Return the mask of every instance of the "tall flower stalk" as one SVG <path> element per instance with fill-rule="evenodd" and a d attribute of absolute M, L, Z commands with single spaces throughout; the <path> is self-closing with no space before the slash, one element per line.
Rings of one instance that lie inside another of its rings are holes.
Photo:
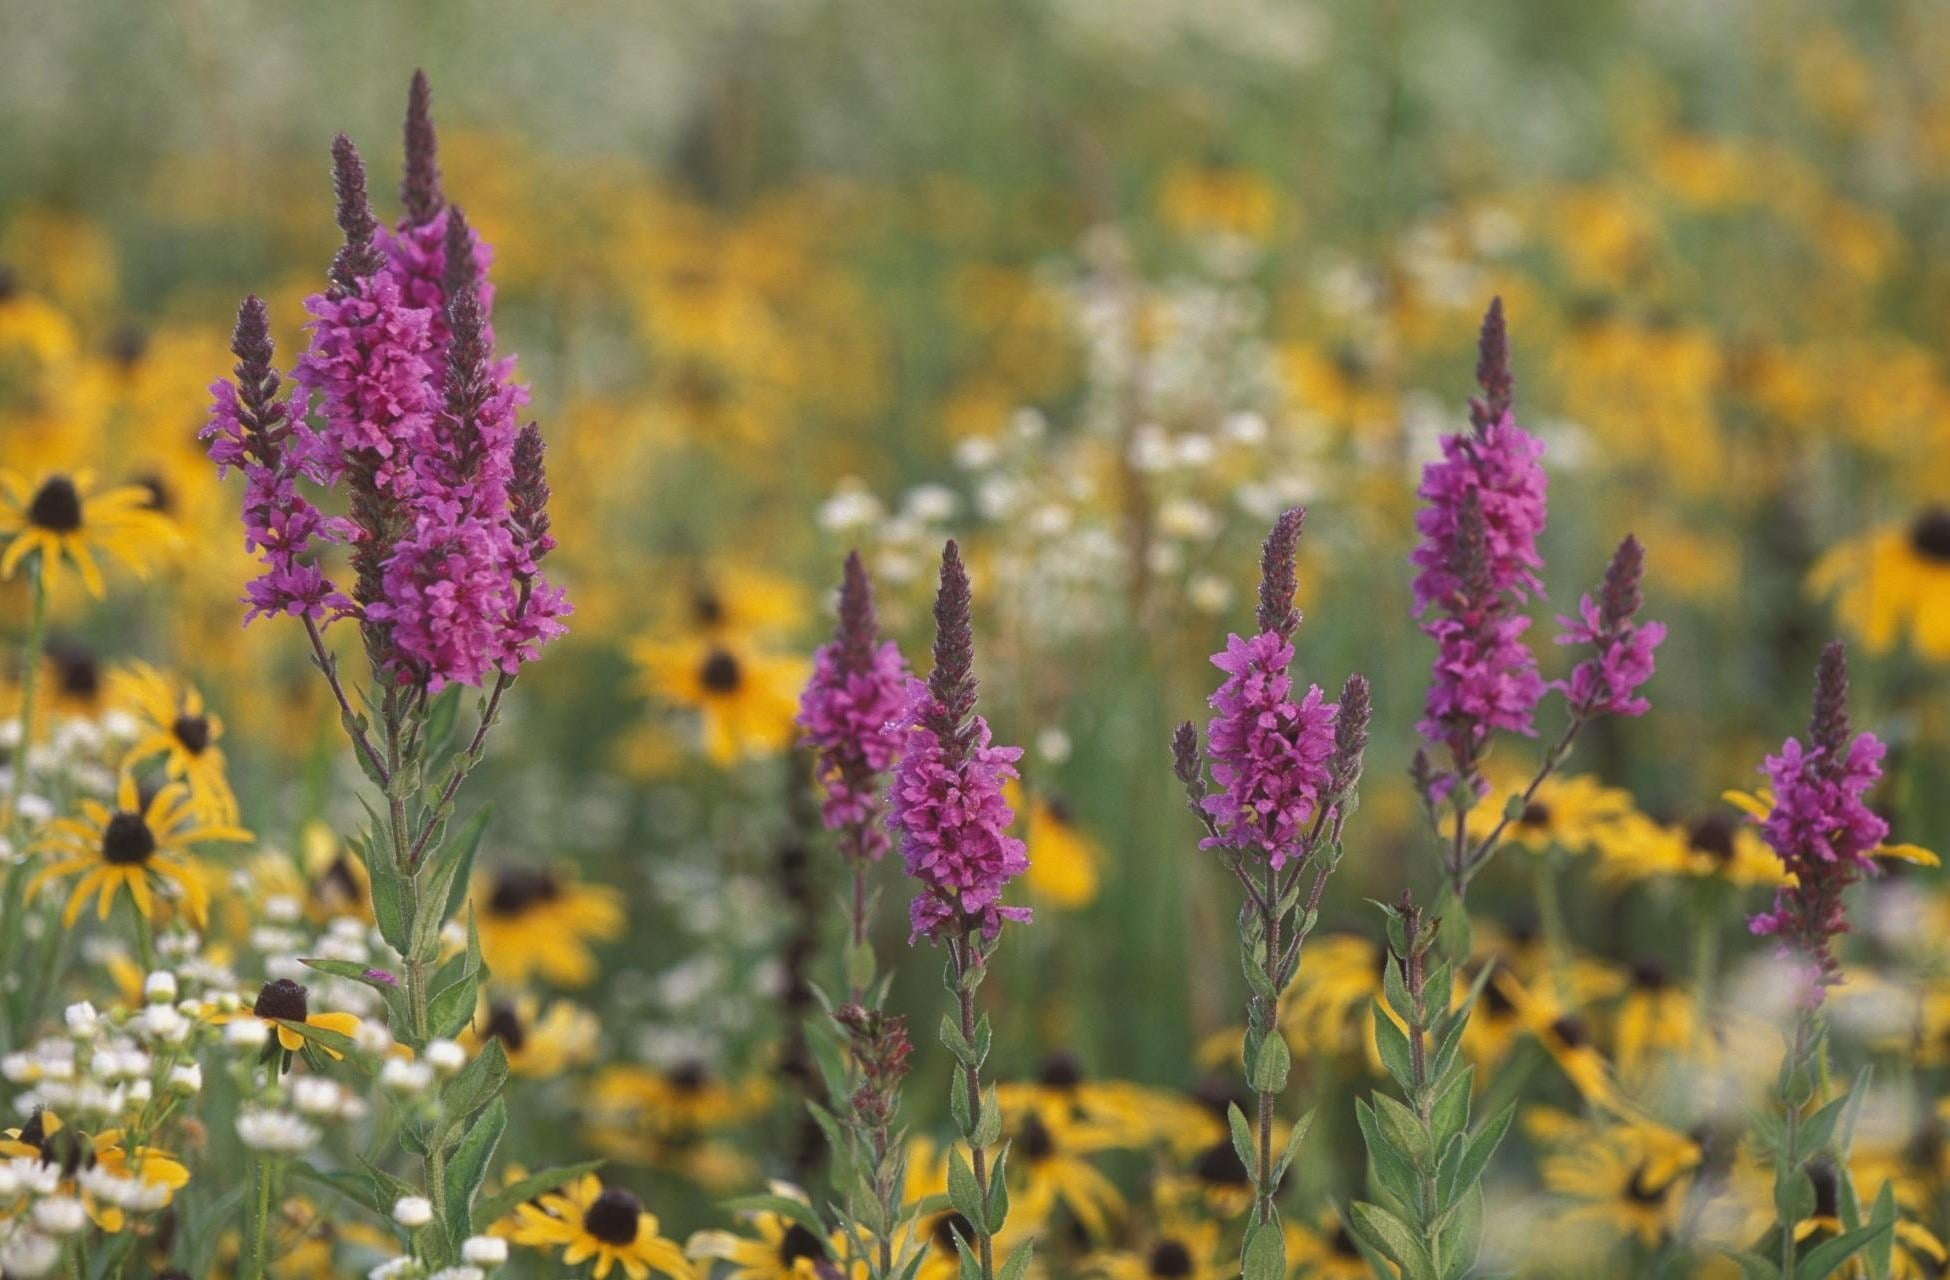
<path fill-rule="evenodd" d="M 1844 891 L 1874 868 L 1873 855 L 1889 834 L 1888 824 L 1866 806 L 1866 797 L 1880 779 L 1885 746 L 1873 733 L 1852 734 L 1847 705 L 1848 686 L 1843 645 L 1834 641 L 1824 649 L 1817 667 L 1812 712 L 1805 741 L 1791 738 L 1761 766 L 1770 786 L 1752 807 L 1762 835 L 1792 879 L 1776 893 L 1771 909 L 1750 920 L 1752 933 L 1779 938 L 1781 957 L 1791 965 L 1795 1016 L 1775 1088 L 1780 1124 L 1774 1154 L 1776 1224 L 1774 1248 L 1759 1260 L 1783 1280 L 1829 1275 L 1848 1258 L 1893 1230 L 1894 1202 L 1879 1201 L 1865 1223 L 1848 1178 L 1843 1119 L 1856 1090 L 1844 1089 L 1823 1101 L 1826 992 L 1843 980 L 1833 944 L 1848 928 Z M 1843 1232 L 1804 1250 L 1795 1227 L 1814 1213 L 1816 1191 L 1809 1172 L 1823 1161 L 1843 1180 Z M 1748 1255 L 1742 1257 L 1747 1274 L 1755 1274 Z"/>
<path fill-rule="evenodd" d="M 397 970 L 315 958 L 312 968 L 371 986 L 387 1005 L 391 1035 L 421 1056 L 471 1021 L 486 974 L 471 914 L 461 954 L 442 962 L 444 929 L 461 909 L 486 812 L 452 829 L 456 793 L 481 760 L 504 695 L 521 667 L 561 630 L 567 603 L 538 567 L 551 546 L 539 429 L 517 427 L 515 413 L 527 396 L 493 352 L 483 246 L 440 192 L 426 82 L 416 74 L 407 115 L 406 215 L 395 229 L 377 224 L 357 149 L 342 135 L 333 146 L 339 224 L 345 235 L 324 290 L 308 299 L 310 340 L 283 397 L 264 304 L 253 296 L 240 307 L 233 342 L 235 380 L 216 383 L 205 439 L 218 466 L 245 474 L 245 537 L 264 567 L 246 591 L 247 617 L 297 616 L 360 766 L 384 802 L 356 844 L 368 870 L 377 929 L 399 958 Z M 433 1222 L 412 1232 L 416 1254 L 430 1267 L 450 1265 L 473 1230 L 475 1201 L 508 1117 L 499 1094 L 509 1062 L 493 1038 L 397 1130 L 402 1151 L 419 1159 L 418 1180 L 374 1174 L 371 1207 L 385 1214 L 400 1196 L 424 1197 Z M 325 630 L 343 618 L 358 626 L 371 678 L 357 690 L 343 681 Z M 353 581 L 343 592 L 327 578 L 319 556 L 330 543 L 349 548 Z M 350 1037 L 312 1027 L 306 1045 L 335 1055 L 356 1052 Z M 476 727 L 466 737 L 457 732 L 462 686 L 481 690 Z M 340 490 L 348 514 L 329 518 L 305 494 L 306 488 Z"/>
<path fill-rule="evenodd" d="M 821 1056 L 833 1109 L 809 1103 L 834 1155 L 834 1180 L 841 1193 L 842 1229 L 875 1280 L 897 1274 L 895 1243 L 917 1210 L 903 1203 L 905 1149 L 895 1129 L 911 1046 L 903 1018 L 883 1012 L 888 981 L 878 980 L 871 928 L 874 896 L 868 876 L 891 844 L 883 827 L 886 805 L 885 778 L 898 753 L 899 735 L 891 726 L 906 705 L 910 676 L 895 641 L 880 639 L 871 584 L 857 551 L 844 561 L 834 635 L 815 654 L 813 672 L 801 696 L 798 724 L 813 754 L 815 779 L 822 791 L 821 823 L 835 834 L 848 869 L 847 928 L 843 968 L 849 999 L 832 1013 L 825 1035 L 832 1052 Z"/>
<path fill-rule="evenodd" d="M 1013 1280 L 1029 1266 L 1030 1245 L 1021 1245 L 998 1271 L 993 1243 L 1007 1216 L 1006 1146 L 991 1165 L 988 1152 L 1001 1138 L 1001 1113 L 993 1086 L 984 1090 L 981 1073 L 992 1043 L 989 1017 L 977 1012 L 978 994 L 1006 922 L 1026 923 L 1030 910 L 1002 904 L 1003 890 L 1029 866 L 1024 842 L 1007 833 L 1014 816 L 1002 793 L 1005 783 L 1015 777 L 1020 748 L 993 746 L 988 724 L 976 711 L 971 586 L 954 540 L 944 546 L 934 616 L 936 631 L 930 677 L 909 682 L 906 705 L 897 723 L 900 756 L 889 795 L 888 826 L 896 835 L 906 871 L 919 887 L 910 907 L 911 942 L 924 937 L 947 946 L 946 984 L 956 1008 L 942 1020 L 941 1036 L 960 1064 L 950 1091 L 951 1112 L 969 1154 L 950 1148 L 949 1199 L 974 1236 L 958 1238 L 967 1272 Z"/>
<path fill-rule="evenodd" d="M 1257 1105 L 1250 1121 L 1235 1103 L 1228 1111 L 1233 1143 L 1254 1187 L 1254 1207 L 1242 1248 L 1242 1273 L 1252 1280 L 1285 1274 L 1285 1248 L 1275 1199 L 1309 1124 L 1294 1124 L 1283 1150 L 1275 1151 L 1275 1112 L 1290 1070 L 1290 1054 L 1279 1025 L 1281 996 L 1297 971 L 1302 944 L 1315 925 L 1326 881 L 1341 860 L 1343 826 L 1355 808 L 1370 715 L 1369 686 L 1361 674 L 1347 677 L 1338 704 L 1326 703 L 1317 685 L 1295 697 L 1292 640 L 1301 619 L 1292 602 L 1296 587 L 1295 553 L 1305 512 L 1297 507 L 1280 516 L 1264 544 L 1256 635 L 1247 640 L 1233 634 L 1212 661 L 1226 676 L 1209 701 L 1216 714 L 1208 725 L 1204 755 L 1194 725 L 1181 723 L 1173 739 L 1174 769 L 1206 833 L 1200 847 L 1216 850 L 1246 896 L 1238 919 L 1249 994 L 1242 1062 Z"/>
<path fill-rule="evenodd" d="M 1493 300 L 1482 323 L 1476 374 L 1481 394 L 1469 400 L 1470 429 L 1443 438 L 1441 459 L 1427 465 L 1418 493 L 1425 503 L 1416 520 L 1422 540 L 1413 555 L 1415 613 L 1437 647 L 1420 732 L 1426 744 L 1416 755 L 1412 774 L 1432 824 L 1443 839 L 1442 864 L 1448 891 L 1460 904 L 1471 881 L 1493 855 L 1509 823 L 1521 816 L 1545 781 L 1563 765 L 1582 730 L 1601 715 L 1639 716 L 1650 706 L 1636 691 L 1653 673 L 1653 652 L 1666 633 L 1662 623 L 1639 621 L 1644 550 L 1630 534 L 1617 546 L 1596 598 L 1584 596 L 1576 618 L 1560 618 L 1558 643 L 1589 648 L 1567 681 L 1546 683 L 1523 636 L 1533 622 L 1523 609 L 1543 592 L 1537 540 L 1545 525 L 1547 506 L 1541 442 L 1517 426 L 1506 324 L 1500 299 Z M 1545 694 L 1554 690 L 1566 696 L 1566 727 L 1543 754 L 1526 788 L 1511 798 L 1495 826 L 1479 840 L 1469 837 L 1468 814 L 1489 791 L 1481 766 L 1498 733 L 1536 737 L 1535 713 Z"/>

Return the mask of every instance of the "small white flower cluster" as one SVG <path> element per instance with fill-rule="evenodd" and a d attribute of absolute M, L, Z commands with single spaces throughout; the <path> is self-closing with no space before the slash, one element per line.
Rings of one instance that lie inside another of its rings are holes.
<path fill-rule="evenodd" d="M 473 1236 L 463 1242 L 461 1250 L 462 1264 L 430 1270 L 422 1261 L 406 1256 L 391 1259 L 367 1271 L 367 1280 L 484 1280 L 488 1273 L 506 1262 L 509 1255 L 507 1241 L 489 1236 Z M 395 1206 L 393 1215 L 396 1221 L 411 1231 L 431 1222 L 431 1206 L 422 1197 L 402 1197 Z"/>
<path fill-rule="evenodd" d="M 193 1056 L 196 1043 L 207 1036 L 201 1006 L 194 1000 L 176 1001 L 180 981 L 174 974 L 159 970 L 144 982 L 146 1003 L 138 1010 L 103 1015 L 88 1001 L 70 1005 L 64 1012 L 65 1035 L 50 1036 L 0 1059 L 0 1076 L 24 1088 L 14 1101 L 22 1115 L 44 1108 L 89 1128 L 108 1128 L 136 1120 L 159 1097 L 192 1095 L 202 1089 L 201 1071 Z"/>

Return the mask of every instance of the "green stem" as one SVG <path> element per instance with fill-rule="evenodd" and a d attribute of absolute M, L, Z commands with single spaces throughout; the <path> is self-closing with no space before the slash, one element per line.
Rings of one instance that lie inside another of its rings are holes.
<path fill-rule="evenodd" d="M 1270 858 L 1265 861 L 1263 891 L 1265 895 L 1263 926 L 1265 949 L 1265 978 L 1275 993 L 1267 1002 L 1266 1035 L 1280 1035 L 1279 1018 L 1280 893 L 1276 874 Z M 1273 1221 L 1274 1188 L 1273 1184 L 1275 1096 L 1272 1090 L 1259 1090 L 1257 1123 L 1258 1161 L 1256 1220 L 1262 1227 Z"/>
<path fill-rule="evenodd" d="M 22 934 L 25 882 L 25 824 L 20 813 L 19 800 L 30 780 L 30 758 L 38 706 L 39 680 L 47 626 L 48 594 L 38 553 L 26 571 L 30 602 L 30 624 L 22 643 L 20 696 L 15 747 L 3 827 L 12 846 L 12 857 L 6 868 L 4 890 L 0 892 L 0 972 L 19 973 L 17 961 Z M 12 1016 L 0 1020 L 0 1047 L 11 1048 L 16 1042 L 16 1022 Z M 10 1016 L 15 1010 L 11 994 L 5 1001 Z"/>
<path fill-rule="evenodd" d="M 268 1251 L 268 1238 L 273 1161 L 263 1159 L 258 1166 L 259 1177 L 252 1230 L 252 1258 L 250 1280 L 265 1280 Z"/>
<path fill-rule="evenodd" d="M 966 978 L 977 944 L 974 926 L 965 926 L 960 946 L 951 953 L 955 959 L 960 1026 L 965 1043 L 973 1045 L 976 1037 L 975 994 L 977 984 L 968 982 Z M 970 1144 L 973 1169 L 985 1213 L 983 1222 L 972 1224 L 977 1237 L 980 1268 L 983 1280 L 994 1280 L 992 1235 L 986 1221 L 986 1209 L 989 1203 L 990 1185 L 985 1148 Z M 963 1069 L 970 1117 L 978 1117 L 982 1112 L 982 1098 L 979 1066 L 970 1061 Z"/>
<path fill-rule="evenodd" d="M 1553 846 L 1534 860 L 1534 888 L 1540 924 L 1545 942 L 1547 958 L 1558 1000 L 1566 1010 L 1572 1008 L 1573 994 L 1569 973 L 1564 910 L 1556 879 L 1564 863 L 1560 852 Z"/>

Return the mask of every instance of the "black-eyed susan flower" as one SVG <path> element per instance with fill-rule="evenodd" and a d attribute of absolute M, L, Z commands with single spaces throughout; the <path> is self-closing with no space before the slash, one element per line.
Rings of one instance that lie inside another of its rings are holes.
<path fill-rule="evenodd" d="M 491 1039 L 500 1040 L 514 1075 L 547 1080 L 594 1059 L 600 1029 L 595 1014 L 566 1000 L 555 1000 L 544 1009 L 537 997 L 524 995 L 515 997 L 498 997 L 485 1001 L 473 1025 L 460 1037 L 472 1052 Z"/>
<path fill-rule="evenodd" d="M 835 1260 L 845 1258 L 845 1233 L 836 1233 L 826 1240 L 800 1222 L 775 1211 L 762 1210 L 749 1215 L 748 1234 L 719 1230 L 696 1231 L 685 1244 L 685 1253 L 695 1260 L 728 1264 L 722 1280 L 789 1280 L 838 1275 Z M 771 1194 L 809 1204 L 804 1192 L 791 1184 L 775 1182 L 768 1187 Z"/>
<path fill-rule="evenodd" d="M 790 746 L 795 736 L 799 689 L 804 685 L 809 666 L 803 659 L 766 654 L 733 637 L 718 634 L 671 641 L 641 640 L 631 651 L 644 673 L 644 689 L 653 697 L 697 714 L 702 750 L 711 762 L 723 768 L 746 758 L 773 756 Z"/>
<path fill-rule="evenodd" d="M 1186 235 L 1224 235 L 1263 243 L 1272 235 L 1279 213 L 1280 198 L 1266 176 L 1252 169 L 1228 164 L 1179 166 L 1166 175 L 1157 195 L 1158 211 L 1165 224 Z"/>
<path fill-rule="evenodd" d="M 267 1023 L 272 1042 L 287 1055 L 305 1048 L 308 1039 L 298 1027 L 311 1027 L 349 1038 L 358 1035 L 361 1023 L 357 1015 L 341 1012 L 313 1013 L 309 1008 L 309 988 L 290 979 L 280 978 L 265 983 L 249 1009 L 211 1014 L 208 1021 L 221 1024 L 253 1017 Z M 322 1042 L 317 1044 L 331 1059 L 340 1060 L 345 1055 Z"/>
<path fill-rule="evenodd" d="M 227 778 L 224 752 L 219 744 L 224 723 L 208 710 L 198 689 L 173 681 L 148 663 L 136 662 L 111 676 L 111 696 L 132 710 L 138 720 L 138 733 L 123 762 L 128 768 L 161 756 L 167 778 L 186 784 L 198 814 L 213 822 L 235 823 L 238 806 Z"/>
<path fill-rule="evenodd" d="M 1503 841 L 1539 854 L 1553 848 L 1578 856 L 1603 850 L 1635 810 L 1629 793 L 1582 774 L 1555 774 L 1545 779 L 1504 829 Z M 1529 779 L 1492 788 L 1489 798 L 1471 809 L 1467 818 L 1469 833 L 1480 841 L 1500 822 L 1512 798 L 1521 794 Z"/>
<path fill-rule="evenodd" d="M 1751 826 L 1722 811 L 1710 811 L 1676 822 L 1661 822 L 1638 814 L 1620 825 L 1602 847 L 1596 875 L 1603 881 L 1619 884 L 1667 876 L 1723 881 L 1739 888 L 1780 886 L 1786 880 L 1785 868 Z"/>
<path fill-rule="evenodd" d="M 11 578 L 31 554 L 37 557 L 42 577 L 50 591 L 55 590 L 66 565 L 96 599 L 106 592 L 97 556 L 106 552 L 139 576 L 146 574 L 159 555 L 174 545 L 177 535 L 173 523 L 149 508 L 150 492 L 137 484 L 96 491 L 92 472 L 47 473 L 30 482 L 15 472 L 0 469 L 0 579 Z"/>
<path fill-rule="evenodd" d="M 1528 1032 L 1537 1039 L 1587 1102 L 1600 1107 L 1614 1104 L 1618 1099 L 1611 1066 L 1594 1043 L 1592 1023 L 1578 1009 L 1564 1005 L 1545 982 L 1529 989 L 1508 972 L 1499 972 L 1492 976 L 1491 982 L 1499 985 Z"/>
<path fill-rule="evenodd" d="M 622 1129 L 647 1138 L 680 1141 L 727 1128 L 750 1116 L 767 1103 L 771 1092 L 757 1079 L 741 1083 L 722 1078 L 701 1060 L 685 1060 L 660 1068 L 629 1064 L 613 1065 L 602 1070 L 591 1084 L 589 1110 L 599 1130 Z"/>
<path fill-rule="evenodd" d="M 1684 1210 L 1687 1188 L 1701 1156 L 1692 1141 L 1650 1122 L 1584 1122 L 1542 1109 L 1525 1117 L 1526 1129 L 1552 1149 L 1540 1164 L 1545 1189 L 1566 1201 L 1563 1210 L 1552 1218 L 1552 1228 L 1587 1242 L 1633 1240 L 1650 1250 L 1672 1235 Z"/>
<path fill-rule="evenodd" d="M 1025 1224 L 1047 1224 L 1059 1206 L 1067 1210 L 1089 1240 L 1106 1240 L 1112 1220 L 1122 1214 L 1125 1202 L 1112 1181 L 1090 1160 L 1093 1154 L 1112 1148 L 1114 1137 L 1096 1125 L 1071 1120 L 1055 1108 L 1035 1106 L 1012 1118 L 1005 1115 L 1005 1131 L 1011 1138 L 1008 1174 L 1013 1184 L 1011 1218 L 1021 1212 Z"/>
<path fill-rule="evenodd" d="M 676 611 L 680 630 L 699 634 L 747 636 L 793 633 L 808 617 L 805 591 L 798 583 L 780 576 L 745 567 L 728 566 L 699 571 L 690 576 Z"/>
<path fill-rule="evenodd" d="M 1700 1034 L 1699 1010 L 1693 996 L 1657 961 L 1646 960 L 1631 965 L 1629 984 L 1614 1013 L 1613 1042 L 1620 1074 L 1633 1080 L 1663 1055 L 1684 1053 L 1697 1044 Z"/>
<path fill-rule="evenodd" d="M 498 980 L 519 986 L 538 975 L 560 986 L 585 987 L 597 975 L 597 962 L 589 944 L 612 941 L 623 934 L 624 916 L 619 893 L 607 887 L 584 884 L 553 868 L 507 867 L 482 880 L 475 888 L 476 922 L 485 961 Z"/>
<path fill-rule="evenodd" d="M 1218 1280 L 1232 1274 L 1238 1261 L 1221 1253 L 1221 1230 L 1216 1222 L 1167 1213 L 1153 1219 L 1155 1226 L 1129 1248 L 1103 1251 L 1089 1255 L 1082 1264 L 1087 1272 L 1114 1280 Z"/>
<path fill-rule="evenodd" d="M 591 1261 L 596 1280 L 605 1280 L 618 1266 L 632 1280 L 645 1280 L 654 1272 L 680 1280 L 691 1280 L 696 1272 L 678 1244 L 661 1236 L 659 1218 L 645 1210 L 637 1195 L 621 1187 L 607 1187 L 592 1173 L 518 1207 L 512 1237 L 517 1244 L 546 1251 L 559 1249 L 562 1265 L 572 1268 Z"/>
<path fill-rule="evenodd" d="M 178 783 L 163 787 L 143 803 L 132 775 L 124 774 L 118 784 L 114 811 L 91 798 L 81 801 L 82 818 L 63 817 L 51 820 L 34 851 L 52 860 L 38 870 L 26 889 L 30 897 L 49 881 L 78 874 L 62 916 L 66 925 L 72 925 L 91 896 L 97 899 L 99 918 L 106 920 L 118 892 L 126 890 L 141 917 L 153 918 L 157 891 L 181 899 L 191 919 L 199 924 L 207 917 L 208 897 L 203 878 L 189 851 L 192 846 L 208 842 L 241 842 L 251 840 L 250 833 L 234 826 L 209 823 L 200 818 L 186 787 Z"/>
<path fill-rule="evenodd" d="M 1808 576 L 1808 589 L 1817 596 L 1833 597 L 1836 616 L 1872 654 L 1887 653 L 1906 637 L 1918 655 L 1931 662 L 1950 661 L 1950 505 L 1936 505 L 1926 508 L 1907 525 L 1883 528 L 1837 545 L 1818 560 Z"/>
<path fill-rule="evenodd" d="M 1030 860 L 1025 880 L 1039 901 L 1062 910 L 1079 910 L 1091 904 L 1098 896 L 1103 853 L 1095 838 L 1077 824 L 1069 807 L 1060 797 L 1040 795 L 1026 798 L 1019 783 L 1005 785 L 1005 799 L 1016 812 L 1026 814 L 1025 838 Z"/>
<path fill-rule="evenodd" d="M 1894 1226 L 1889 1275 L 1894 1280 L 1927 1280 L 1942 1275 L 1950 1258 L 1950 1250 L 1922 1223 L 1905 1213 L 1899 1216 Z M 1810 1162 L 1806 1169 L 1816 1195 L 1813 1212 L 1794 1226 L 1794 1237 L 1806 1250 L 1846 1232 L 1841 1212 L 1841 1174 L 1832 1158 L 1823 1155 Z M 1858 1195 L 1870 1200 L 1878 1188 L 1866 1188 L 1852 1172 Z"/>
<path fill-rule="evenodd" d="M 80 1197 L 90 1221 L 111 1235 L 124 1229 L 129 1208 L 152 1212 L 168 1207 L 176 1192 L 190 1181 L 189 1169 L 165 1150 L 146 1145 L 125 1151 L 118 1128 L 85 1135 L 65 1126 L 55 1112 L 37 1109 L 24 1125 L 0 1133 L 0 1157 L 32 1159 L 60 1168 L 64 1184 Z"/>
<path fill-rule="evenodd" d="M 1110 1146 L 1135 1147 L 1167 1139 L 1190 1128 L 1202 1128 L 1208 1116 L 1198 1102 L 1161 1090 L 1125 1081 L 1093 1079 L 1076 1054 L 1060 1050 L 1047 1056 L 1034 1079 L 998 1084 L 997 1097 L 1005 1115 L 1045 1108 L 1086 1126 Z"/>

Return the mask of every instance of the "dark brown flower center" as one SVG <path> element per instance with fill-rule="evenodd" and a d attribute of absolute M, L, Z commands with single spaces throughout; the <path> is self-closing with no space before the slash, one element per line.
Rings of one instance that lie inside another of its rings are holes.
<path fill-rule="evenodd" d="M 693 614 L 698 624 L 705 627 L 715 627 L 725 622 L 726 610 L 721 596 L 707 588 L 701 588 L 694 593 L 692 601 Z"/>
<path fill-rule="evenodd" d="M 736 656 L 722 649 L 713 649 L 707 656 L 699 672 L 700 683 L 706 691 L 716 694 L 732 694 L 741 687 L 743 675 L 741 665 Z"/>
<path fill-rule="evenodd" d="M 110 359 L 127 371 L 140 362 L 148 350 L 149 338 L 145 328 L 132 322 L 126 322 L 115 329 L 107 343 L 107 353 Z"/>
<path fill-rule="evenodd" d="M 695 1094 L 701 1092 L 709 1082 L 710 1078 L 709 1072 L 701 1062 L 693 1061 L 685 1061 L 674 1066 L 666 1073 L 666 1080 L 673 1089 L 682 1094 Z"/>
<path fill-rule="evenodd" d="M 37 527 L 59 533 L 73 532 L 82 526 L 82 506 L 80 496 L 73 482 L 66 477 L 56 475 L 45 481 L 30 501 L 26 515 L 29 522 Z"/>
<path fill-rule="evenodd" d="M 138 865 L 146 862 L 154 853 L 157 846 L 153 833 L 140 813 L 123 810 L 113 813 L 104 829 L 101 850 L 104 860 L 114 865 Z"/>
<path fill-rule="evenodd" d="M 1551 1024 L 1550 1029 L 1563 1043 L 1567 1049 L 1575 1050 L 1589 1044 L 1589 1034 L 1583 1022 L 1575 1016 L 1567 1015 L 1556 1020 Z"/>
<path fill-rule="evenodd" d="M 1344 1226 L 1337 1226 L 1331 1242 L 1331 1250 L 1336 1257 L 1357 1258 L 1362 1256 L 1354 1239 Z"/>
<path fill-rule="evenodd" d="M 497 1002 L 491 1005 L 485 1028 L 487 1036 L 500 1040 L 510 1054 L 518 1053 L 526 1046 L 527 1034 L 513 1005 L 505 1002 Z"/>
<path fill-rule="evenodd" d="M 1659 1205 L 1664 1202 L 1670 1189 L 1670 1183 L 1654 1189 L 1646 1184 L 1644 1166 L 1636 1168 L 1625 1190 L 1625 1198 L 1633 1204 L 1651 1206 Z"/>
<path fill-rule="evenodd" d="M 1654 961 L 1642 961 L 1632 966 L 1632 980 L 1634 987 L 1642 991 L 1653 992 L 1663 991 L 1669 984 L 1669 978 L 1663 966 Z"/>
<path fill-rule="evenodd" d="M 1185 1277 L 1193 1274 L 1195 1270 L 1194 1261 L 1190 1252 L 1185 1245 L 1175 1240 L 1165 1239 L 1155 1245 L 1151 1252 L 1148 1265 L 1148 1274 L 1157 1277 Z"/>
<path fill-rule="evenodd" d="M 801 1224 L 793 1223 L 780 1241 L 779 1258 L 788 1268 L 799 1259 L 823 1260 L 826 1253 L 819 1238 Z"/>
<path fill-rule="evenodd" d="M 1721 864 L 1729 863 L 1734 858 L 1736 829 L 1735 821 L 1729 814 L 1711 813 L 1694 820 L 1686 829 L 1689 848 L 1708 855 Z"/>
<path fill-rule="evenodd" d="M 211 739 L 211 729 L 207 716 L 186 714 L 178 717 L 172 725 L 172 733 L 184 749 L 192 755 L 199 755 L 209 747 Z"/>
<path fill-rule="evenodd" d="M 170 514 L 174 509 L 174 495 L 162 476 L 151 473 L 138 478 L 136 482 L 148 495 L 144 503 L 145 509 L 164 514 Z"/>
<path fill-rule="evenodd" d="M 1835 1163 L 1827 1157 L 1818 1157 L 1807 1164 L 1806 1171 L 1815 1191 L 1815 1206 L 1812 1217 L 1833 1219 L 1839 1215 L 1839 1177 Z"/>
<path fill-rule="evenodd" d="M 1531 800 L 1525 807 L 1519 819 L 1519 825 L 1533 829 L 1548 828 L 1551 818 L 1551 809 L 1546 803 Z"/>
<path fill-rule="evenodd" d="M 629 1191 L 619 1188 L 605 1188 L 584 1214 L 583 1225 L 588 1234 L 605 1243 L 620 1247 L 633 1243 L 638 1235 L 642 1206 L 638 1198 Z"/>
<path fill-rule="evenodd" d="M 1950 563 L 1950 507 L 1934 506 L 1924 511 L 1913 523 L 1910 533 L 1911 548 L 1921 557 L 1939 563 Z"/>
<path fill-rule="evenodd" d="M 499 916 L 517 916 L 537 905 L 554 899 L 560 893 L 560 887 L 550 872 L 523 868 L 503 869 L 495 878 L 488 904 L 489 913 Z"/>
<path fill-rule="evenodd" d="M 340 898 L 355 905 L 363 900 L 363 892 L 349 860 L 344 854 L 339 854 L 326 869 L 312 880 L 310 888 L 313 898 L 328 901 Z"/>
<path fill-rule="evenodd" d="M 92 655 L 84 650 L 63 645 L 50 645 L 47 651 L 49 659 L 54 663 L 56 678 L 64 695 L 83 701 L 92 700 L 99 694 L 101 682 L 99 667 Z"/>
<path fill-rule="evenodd" d="M 1248 1172 L 1229 1140 L 1221 1140 L 1205 1150 L 1194 1162 L 1192 1168 L 1193 1174 L 1206 1184 L 1217 1187 L 1246 1186 L 1249 1182 Z"/>
<path fill-rule="evenodd" d="M 1038 1076 L 1039 1083 L 1051 1089 L 1064 1090 L 1074 1089 L 1083 1083 L 1084 1073 L 1081 1061 L 1075 1053 L 1065 1050 L 1059 1050 L 1046 1057 Z"/>
<path fill-rule="evenodd" d="M 936 1249 L 952 1256 L 957 1252 L 956 1237 L 973 1242 L 974 1236 L 971 1223 L 959 1212 L 949 1212 L 935 1218 L 931 1235 Z"/>
<path fill-rule="evenodd" d="M 1026 1118 L 1018 1138 L 1018 1142 L 1025 1158 L 1032 1162 L 1039 1162 L 1053 1155 L 1056 1149 L 1056 1143 L 1049 1131 L 1036 1115 L 1032 1114 Z"/>
<path fill-rule="evenodd" d="M 266 983 L 261 989 L 253 1008 L 253 1013 L 259 1018 L 304 1022 L 308 1016 L 308 992 L 306 987 L 290 979 L 281 978 Z"/>

